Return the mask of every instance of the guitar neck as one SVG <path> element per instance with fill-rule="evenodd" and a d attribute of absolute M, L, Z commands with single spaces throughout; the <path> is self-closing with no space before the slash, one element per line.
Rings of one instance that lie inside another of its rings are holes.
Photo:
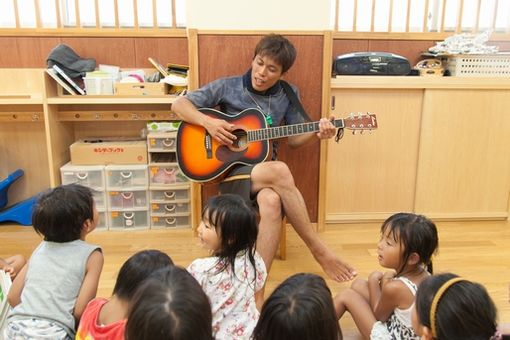
<path fill-rule="evenodd" d="M 310 122 L 298 124 L 281 126 L 261 129 L 252 130 L 248 131 L 248 142 L 250 142 L 266 140 L 282 138 L 291 136 L 305 134 L 319 131 L 319 122 L 317 121 L 315 122 Z M 336 128 L 344 128 L 344 119 L 337 119 L 332 122 Z"/>

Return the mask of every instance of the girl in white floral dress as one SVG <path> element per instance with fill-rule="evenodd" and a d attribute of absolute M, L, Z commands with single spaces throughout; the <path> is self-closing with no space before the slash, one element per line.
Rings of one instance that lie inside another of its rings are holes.
<path fill-rule="evenodd" d="M 188 270 L 201 285 L 210 300 L 213 317 L 213 334 L 217 340 L 230 339 L 249 339 L 258 320 L 259 316 L 255 301 L 255 293 L 263 288 L 267 274 L 266 267 L 260 255 L 254 250 L 258 232 L 255 212 L 250 208 L 240 196 L 228 194 L 211 197 L 202 212 L 202 220 L 198 228 L 199 237 L 203 246 L 211 251 L 212 257 L 198 259 L 192 262 Z"/>

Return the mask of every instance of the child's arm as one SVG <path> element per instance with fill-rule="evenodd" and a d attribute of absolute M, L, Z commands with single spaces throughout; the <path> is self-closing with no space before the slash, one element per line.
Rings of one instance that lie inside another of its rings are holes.
<path fill-rule="evenodd" d="M 401 283 L 392 280 L 394 274 L 390 273 L 385 273 L 384 275 L 380 272 L 374 272 L 369 277 L 368 282 L 370 298 L 370 304 L 375 317 L 379 321 L 385 322 L 390 317 L 394 310 L 399 304 L 405 291 L 402 287 Z"/>
<path fill-rule="evenodd" d="M 7 263 L 7 261 L 1 258 L 0 259 L 0 269 L 6 272 L 7 273 L 12 277 L 14 276 L 14 268 Z"/>
<path fill-rule="evenodd" d="M 5 259 L 5 264 L 4 271 L 8 272 L 10 274 L 11 278 L 14 278 L 23 267 L 26 263 L 26 262 L 25 258 L 21 255 L 15 255 Z"/>
<path fill-rule="evenodd" d="M 28 269 L 29 263 L 26 263 L 18 274 L 15 278 L 8 293 L 8 301 L 12 308 L 13 307 L 14 307 L 20 303 L 21 303 L 21 294 L 23 290 L 25 281 L 26 274 Z"/>
<path fill-rule="evenodd" d="M 77 298 L 74 310 L 74 316 L 78 322 L 87 304 L 96 296 L 99 280 L 100 275 L 103 267 L 104 259 L 102 252 L 99 250 L 95 250 L 89 257 L 86 268 L 86 273 L 81 287 Z"/>

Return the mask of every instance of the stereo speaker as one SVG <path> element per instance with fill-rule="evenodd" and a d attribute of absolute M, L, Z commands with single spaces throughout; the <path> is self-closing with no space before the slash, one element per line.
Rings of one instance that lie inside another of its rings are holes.
<path fill-rule="evenodd" d="M 340 75 L 406 75 L 410 73 L 411 69 L 409 61 L 404 57 L 392 53 L 382 52 L 356 52 L 337 56 L 333 64 L 333 73 Z"/>

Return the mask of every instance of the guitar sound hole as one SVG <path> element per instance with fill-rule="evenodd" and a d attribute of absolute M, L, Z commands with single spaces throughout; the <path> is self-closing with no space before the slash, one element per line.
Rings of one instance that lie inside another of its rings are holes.
<path fill-rule="evenodd" d="M 247 145 L 247 135 L 246 131 L 238 129 L 239 130 L 235 130 L 232 132 L 237 138 L 233 143 L 232 148 L 237 149 L 241 149 L 246 147 Z"/>

